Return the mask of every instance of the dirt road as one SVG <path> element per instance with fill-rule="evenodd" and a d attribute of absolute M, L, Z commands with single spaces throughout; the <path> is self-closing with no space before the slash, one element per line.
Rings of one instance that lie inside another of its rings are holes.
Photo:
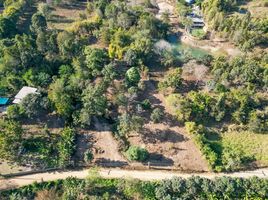
<path fill-rule="evenodd" d="M 104 178 L 133 178 L 143 180 L 156 180 L 169 179 L 176 176 L 184 178 L 188 178 L 192 176 L 198 176 L 211 179 L 216 177 L 220 177 L 224 176 L 233 177 L 249 178 L 253 176 L 256 176 L 260 178 L 268 178 L 268 168 L 263 169 L 259 169 L 252 171 L 247 171 L 227 174 L 223 173 L 184 173 L 168 171 L 145 170 L 143 171 L 134 170 L 110 169 L 101 168 L 98 173 Z M 68 177 L 86 178 L 88 175 L 88 169 L 82 169 L 84 170 L 62 171 L 58 171 L 42 173 L 20 176 L 12 178 L 0 180 L 0 190 L 4 190 L 6 189 L 19 187 L 34 183 L 35 182 L 47 181 L 51 181 L 59 179 L 65 179 Z"/>

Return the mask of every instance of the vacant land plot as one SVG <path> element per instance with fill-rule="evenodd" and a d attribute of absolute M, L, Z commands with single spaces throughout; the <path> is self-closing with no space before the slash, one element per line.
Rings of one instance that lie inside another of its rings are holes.
<path fill-rule="evenodd" d="M 150 156 L 148 161 L 153 165 L 157 166 L 174 167 L 177 169 L 185 170 L 200 171 L 208 171 L 208 168 L 206 162 L 202 157 L 201 153 L 195 145 L 192 140 L 190 140 L 185 131 L 173 117 L 170 113 L 166 108 L 164 101 L 164 96 L 157 91 L 154 81 L 147 81 L 146 84 L 146 89 L 144 93 L 144 98 L 148 98 L 151 103 L 153 108 L 159 108 L 163 110 L 164 114 L 163 120 L 159 123 L 146 122 L 143 129 L 140 133 L 128 138 L 131 144 L 139 146 L 146 148 L 149 152 Z M 141 113 L 145 118 L 148 113 Z"/>
<path fill-rule="evenodd" d="M 266 134 L 257 134 L 250 132 L 229 132 L 231 133 L 227 133 L 223 134 L 222 142 L 223 148 L 227 148 L 231 150 L 231 152 L 236 152 L 242 155 L 242 157 L 254 158 L 256 160 L 256 164 L 259 166 L 267 166 L 268 164 L 268 135 Z"/>

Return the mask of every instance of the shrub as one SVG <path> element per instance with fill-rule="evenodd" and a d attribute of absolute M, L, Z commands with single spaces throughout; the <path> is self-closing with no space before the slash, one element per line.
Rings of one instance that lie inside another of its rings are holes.
<path fill-rule="evenodd" d="M 134 161 L 144 161 L 148 158 L 149 154 L 147 150 L 143 148 L 136 146 L 130 146 L 128 150 L 126 151 L 126 155 L 129 160 Z"/>
<path fill-rule="evenodd" d="M 151 114 L 150 119 L 155 123 L 156 123 L 160 122 L 164 114 L 160 108 L 155 108 Z"/>
<path fill-rule="evenodd" d="M 84 152 L 84 160 L 86 163 L 90 163 L 93 159 L 94 157 L 92 152 L 90 152 L 92 151 L 88 149 L 88 150 Z"/>
<path fill-rule="evenodd" d="M 143 109 L 147 110 L 151 109 L 151 104 L 149 100 L 150 99 L 145 99 L 144 102 L 143 100 L 141 104 Z"/>

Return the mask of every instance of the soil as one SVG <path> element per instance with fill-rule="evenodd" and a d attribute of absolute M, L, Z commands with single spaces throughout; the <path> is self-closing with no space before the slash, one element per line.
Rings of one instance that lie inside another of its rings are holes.
<path fill-rule="evenodd" d="M 151 103 L 153 108 L 157 107 L 163 110 L 165 114 L 163 120 L 159 123 L 146 122 L 143 129 L 140 133 L 131 136 L 128 139 L 132 145 L 140 146 L 145 148 L 149 151 L 150 155 L 149 160 L 151 166 L 164 166 L 173 167 L 177 169 L 185 170 L 200 171 L 208 171 L 208 167 L 205 160 L 202 157 L 201 153 L 195 145 L 193 141 L 189 138 L 184 129 L 171 114 L 171 113 L 166 107 L 164 100 L 164 96 L 156 90 L 155 82 L 151 81 L 146 81 L 146 89 L 143 97 L 144 99 L 148 98 Z M 148 115 L 148 113 L 143 113 L 143 116 Z"/>

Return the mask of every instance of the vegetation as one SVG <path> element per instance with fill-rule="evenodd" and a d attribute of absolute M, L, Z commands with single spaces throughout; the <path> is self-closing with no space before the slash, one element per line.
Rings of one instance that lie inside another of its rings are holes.
<path fill-rule="evenodd" d="M 263 199 L 267 198 L 268 191 L 267 184 L 268 186 L 267 179 L 259 179 L 255 177 L 248 179 L 223 177 L 214 179 L 208 179 L 197 177 L 192 177 L 188 179 L 184 179 L 176 177 L 174 178 L 157 182 L 149 182 L 127 179 L 102 179 L 97 175 L 91 173 L 90 177 L 85 180 L 77 179 L 71 177 L 65 180 L 60 180 L 49 182 L 37 183 L 17 189 L 1 192 L 2 200 L 15 199 L 42 199 L 47 198 L 54 199 L 58 198 L 63 199 L 75 199 L 82 196 L 85 198 L 94 199 L 140 199 L 153 200 L 182 198 L 183 199 L 194 199 L 192 198 L 205 199 L 213 198 L 222 199 L 226 198 L 233 199 L 243 199 L 247 198 L 254 199 Z"/>
<path fill-rule="evenodd" d="M 127 158 L 132 161 L 145 161 L 148 157 L 148 151 L 146 149 L 135 146 L 130 146 L 128 150 L 126 152 Z"/>

